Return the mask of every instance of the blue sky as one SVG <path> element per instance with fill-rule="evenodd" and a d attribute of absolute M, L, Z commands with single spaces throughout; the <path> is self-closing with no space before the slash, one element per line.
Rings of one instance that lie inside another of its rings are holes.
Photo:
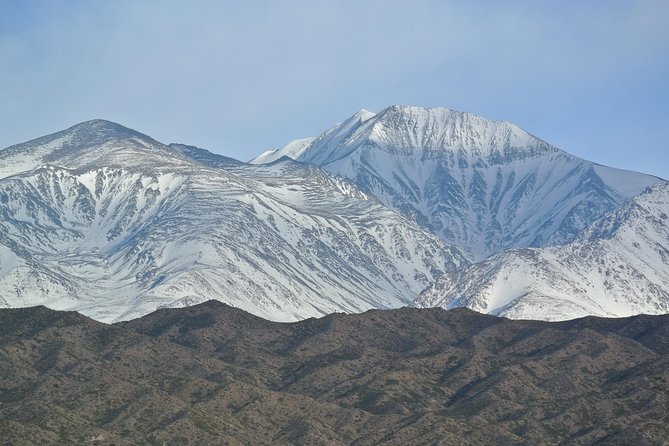
<path fill-rule="evenodd" d="M 0 0 L 0 148 L 59 130 L 88 119 L 105 118 L 136 129 L 164 142 L 185 142 L 243 160 L 293 139 L 315 135 L 362 108 L 377 111 L 391 104 L 440 106 L 510 121 L 566 151 L 603 164 L 669 177 L 669 2 L 665 1 L 330 1 L 123 1 Z"/>

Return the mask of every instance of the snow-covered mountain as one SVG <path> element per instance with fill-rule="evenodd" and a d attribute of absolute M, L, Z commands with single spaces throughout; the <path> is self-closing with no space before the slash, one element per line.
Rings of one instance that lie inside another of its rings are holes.
<path fill-rule="evenodd" d="M 269 319 L 290 321 L 340 311 L 353 312 L 406 305 L 460 307 L 511 317 L 557 320 L 588 315 L 614 316 L 669 312 L 669 229 L 669 186 L 657 177 L 605 167 L 574 157 L 536 138 L 512 124 L 448 110 L 393 106 L 375 114 L 364 110 L 315 138 L 301 139 L 264 154 L 248 164 L 183 144 L 164 145 L 134 130 L 104 120 L 89 121 L 52 135 L 0 150 L 0 308 L 43 304 L 56 309 L 73 309 L 106 322 L 134 318 L 161 307 L 190 305 L 214 298 Z"/>
<path fill-rule="evenodd" d="M 384 204 L 411 218 L 440 236 L 447 243 L 461 247 L 472 260 L 480 260 L 506 249 L 564 244 L 574 240 L 582 229 L 607 212 L 661 180 L 653 176 L 601 166 L 568 154 L 529 134 L 511 123 L 491 120 L 467 113 L 456 112 L 447 109 L 392 106 L 376 114 L 363 110 L 342 123 L 334 126 L 303 147 L 296 143 L 257 158 L 252 162 L 260 162 L 286 155 L 307 163 L 312 163 L 354 182 L 365 192 L 375 195 Z"/>
<path fill-rule="evenodd" d="M 514 318 L 556 320 L 570 319 L 588 315 L 620 317 L 643 313 L 650 314 L 669 313 L 669 183 L 656 185 L 603 217 L 581 233 L 577 240 L 565 246 L 514 250 L 498 254 L 455 273 L 445 275 L 435 284 L 424 291 L 413 304 L 419 307 L 440 306 L 446 308 L 465 306 L 478 311 Z"/>
<path fill-rule="evenodd" d="M 74 309 L 104 322 L 132 318 L 165 306 L 184 306 L 214 298 L 272 320 L 294 320 L 333 312 L 395 307 L 407 304 L 442 273 L 467 263 L 459 251 L 359 190 L 356 186 L 316 167 L 284 159 L 269 165 L 252 166 L 185 145 L 163 145 L 140 133 L 103 120 L 85 122 L 64 131 L 0 151 L 0 306 L 12 307 L 42 304 L 57 309 Z"/>

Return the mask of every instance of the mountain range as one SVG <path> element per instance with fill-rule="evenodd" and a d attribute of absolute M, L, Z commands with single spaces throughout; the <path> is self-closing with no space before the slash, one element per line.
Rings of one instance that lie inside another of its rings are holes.
<path fill-rule="evenodd" d="M 42 307 L 0 310 L 0 437 L 3 444 L 210 444 L 359 445 L 454 444 L 487 445 L 612 444 L 661 445 L 669 435 L 669 381 L 669 316 L 638 316 L 622 319 L 589 318 L 563 322 L 519 321 L 479 314 L 467 309 L 397 309 L 350 315 L 335 314 L 293 323 L 273 323 L 215 301 L 185 308 L 160 310 L 129 322 L 107 325 L 73 312 L 58 312 Z"/>
<path fill-rule="evenodd" d="M 42 138 L 0 150 L 0 306 L 11 307 L 43 304 L 56 309 L 76 310 L 106 322 L 133 319 L 157 308 L 187 306 L 214 298 L 274 321 L 292 321 L 339 311 L 354 312 L 403 306 L 466 306 L 484 312 L 516 318 L 559 320 L 591 315 L 616 316 L 668 312 L 669 236 L 664 225 L 669 206 L 665 181 L 649 175 L 602 166 L 568 154 L 510 123 L 446 109 L 392 106 L 376 114 L 363 110 L 314 138 L 300 139 L 245 163 L 182 144 L 162 144 L 141 133 L 107 121 L 93 120 Z"/>

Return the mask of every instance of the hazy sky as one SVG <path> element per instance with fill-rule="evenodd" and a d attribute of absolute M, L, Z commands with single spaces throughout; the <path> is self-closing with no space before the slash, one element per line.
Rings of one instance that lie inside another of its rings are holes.
<path fill-rule="evenodd" d="M 647 172 L 669 178 L 669 1 L 444 1 L 318 1 L 150 1 L 94 0 L 66 1 L 0 0 L 0 148 L 60 130 L 87 119 L 104 118 L 132 127 L 161 141 L 188 143 L 243 160 L 296 138 L 314 136 L 362 108 L 378 111 L 392 104 L 440 106 L 510 121 L 566 151 L 603 164 Z"/>

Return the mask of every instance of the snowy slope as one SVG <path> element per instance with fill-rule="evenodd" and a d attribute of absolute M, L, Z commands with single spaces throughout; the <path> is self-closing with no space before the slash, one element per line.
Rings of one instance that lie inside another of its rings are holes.
<path fill-rule="evenodd" d="M 291 141 L 285 145 L 278 149 L 269 150 L 248 162 L 252 164 L 263 164 L 275 161 L 285 156 L 294 159 L 298 159 L 315 138 L 311 137 Z"/>
<path fill-rule="evenodd" d="M 641 313 L 660 314 L 669 312 L 669 184 L 659 184 L 606 215 L 582 232 L 577 240 L 565 246 L 536 249 L 522 249 L 501 253 L 453 274 L 446 274 L 434 285 L 424 291 L 413 305 L 420 307 L 440 306 L 446 308 L 465 306 L 478 311 L 514 318 L 557 320 L 569 319 L 589 315 L 622 317 Z"/>
<path fill-rule="evenodd" d="M 272 320 L 294 320 L 339 311 L 349 312 L 406 305 L 442 272 L 465 264 L 461 253 L 444 245 L 440 240 L 358 190 L 354 185 L 312 166 L 285 160 L 270 165 L 252 166 L 185 145 L 165 146 L 146 136 L 113 123 L 98 120 L 83 123 L 62 132 L 0 151 L 0 306 L 16 307 L 43 304 L 56 309 L 73 309 L 102 321 L 114 321 L 143 315 L 159 307 L 188 305 L 215 298 Z"/>
<path fill-rule="evenodd" d="M 460 247 L 475 261 L 507 249 L 562 244 L 571 241 L 590 223 L 647 187 L 663 180 L 648 175 L 604 167 L 568 154 L 542 141 L 510 123 L 491 120 L 474 115 L 438 108 L 392 106 L 376 114 L 364 110 L 320 135 L 296 156 L 297 160 L 315 164 L 355 182 L 362 190 L 379 198 L 381 202 L 411 218 L 440 236 L 446 242 Z M 290 150 L 273 152 L 272 157 L 295 155 Z"/>

